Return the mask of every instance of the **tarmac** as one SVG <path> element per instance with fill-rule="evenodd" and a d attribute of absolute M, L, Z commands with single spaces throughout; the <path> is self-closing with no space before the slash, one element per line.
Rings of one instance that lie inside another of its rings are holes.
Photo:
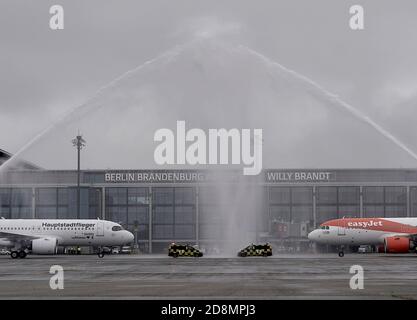
<path fill-rule="evenodd" d="M 94 255 L 75 255 L 39 256 L 31 255 L 24 259 L 14 260 L 7 256 L 0 256 L 0 299 L 167 299 L 342 299 L 417 299 L 417 255 L 409 254 L 388 255 L 384 254 L 357 254 L 347 254 L 342 259 L 335 254 L 278 254 L 271 257 L 223 257 L 207 256 L 200 258 L 173 258 L 163 255 L 126 255 L 120 254 L 108 255 L 101 259 Z M 63 289 L 51 289 L 50 281 L 54 274 L 50 274 L 50 268 L 54 265 L 63 266 Z M 356 264 L 363 268 L 363 289 L 352 289 L 350 285 L 352 278 L 355 274 L 350 272 L 350 268 Z"/>

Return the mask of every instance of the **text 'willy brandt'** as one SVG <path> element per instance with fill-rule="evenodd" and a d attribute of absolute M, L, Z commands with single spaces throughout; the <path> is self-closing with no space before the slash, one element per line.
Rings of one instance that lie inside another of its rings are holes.
<path fill-rule="evenodd" d="M 301 181 L 305 182 L 312 181 L 330 181 L 332 176 L 332 172 L 318 171 L 296 171 L 292 172 L 267 172 L 266 177 L 268 181 L 284 182 Z"/>

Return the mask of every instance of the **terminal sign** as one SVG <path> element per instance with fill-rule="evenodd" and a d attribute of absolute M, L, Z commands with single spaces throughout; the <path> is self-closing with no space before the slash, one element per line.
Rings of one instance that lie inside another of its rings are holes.
<path fill-rule="evenodd" d="M 270 171 L 266 172 L 266 182 L 324 182 L 331 181 L 334 175 L 334 173 L 326 171 Z"/>
<path fill-rule="evenodd" d="M 195 172 L 183 172 L 174 171 L 170 172 L 106 172 L 104 176 L 105 182 L 116 183 L 130 183 L 153 182 L 160 182 L 164 183 L 171 182 L 195 182 L 204 181 L 206 178 L 203 173 Z"/>
<path fill-rule="evenodd" d="M 216 174 L 212 172 L 201 171 L 197 170 L 193 171 L 169 170 L 164 171 L 156 170 L 146 170 L 142 171 L 130 171 L 108 172 L 104 172 L 104 182 L 109 183 L 196 183 L 214 181 L 234 181 L 234 175 L 228 175 L 223 172 Z M 264 173 L 264 182 L 275 183 L 317 182 L 327 182 L 335 180 L 335 172 L 325 171 L 316 171 L 312 170 L 308 171 L 304 170 L 292 170 L 288 171 L 278 170 L 269 170 Z"/>

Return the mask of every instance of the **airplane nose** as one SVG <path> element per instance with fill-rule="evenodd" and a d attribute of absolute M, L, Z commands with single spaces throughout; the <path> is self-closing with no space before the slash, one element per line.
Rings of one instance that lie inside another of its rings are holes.
<path fill-rule="evenodd" d="M 317 230 L 314 230 L 308 234 L 308 239 L 312 241 L 315 241 L 317 238 Z"/>
<path fill-rule="evenodd" d="M 134 240 L 134 235 L 130 232 L 128 232 L 127 239 L 129 242 L 133 242 Z"/>

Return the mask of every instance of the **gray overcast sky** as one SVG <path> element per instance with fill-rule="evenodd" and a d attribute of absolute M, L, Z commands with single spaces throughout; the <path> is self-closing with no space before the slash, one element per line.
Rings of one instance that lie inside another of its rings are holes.
<path fill-rule="evenodd" d="M 0 147 L 14 153 L 36 134 L 72 108 L 83 103 L 101 87 L 120 75 L 179 44 L 183 44 L 205 32 L 211 32 L 213 38 L 202 45 L 187 50 L 174 60 L 137 73 L 114 89 L 110 89 L 95 102 L 101 107 L 87 114 L 80 122 L 63 125 L 22 155 L 48 168 L 71 168 L 74 164 L 74 153 L 70 141 L 79 128 L 87 138 L 84 167 L 92 168 L 130 168 L 153 167 L 153 151 L 156 145 L 152 140 L 154 130 L 164 127 L 175 128 L 175 121 L 185 119 L 190 125 L 205 128 L 230 127 L 259 127 L 264 129 L 264 167 L 416 167 L 416 161 L 368 127 L 341 110 L 336 110 L 275 74 L 272 79 L 268 70 L 250 57 L 227 51 L 240 43 L 312 79 L 371 117 L 389 130 L 412 149 L 417 151 L 417 132 L 415 125 L 417 118 L 417 2 L 413 0 L 393 1 L 383 0 L 351 1 L 317 0 L 203 1 L 199 0 L 115 1 L 92 0 L 50 1 L 1 0 L 0 8 Z M 353 31 L 348 27 L 349 7 L 354 4 L 363 4 L 365 11 L 365 31 Z M 49 6 L 61 4 L 65 11 L 65 30 L 55 31 L 49 29 Z"/>

